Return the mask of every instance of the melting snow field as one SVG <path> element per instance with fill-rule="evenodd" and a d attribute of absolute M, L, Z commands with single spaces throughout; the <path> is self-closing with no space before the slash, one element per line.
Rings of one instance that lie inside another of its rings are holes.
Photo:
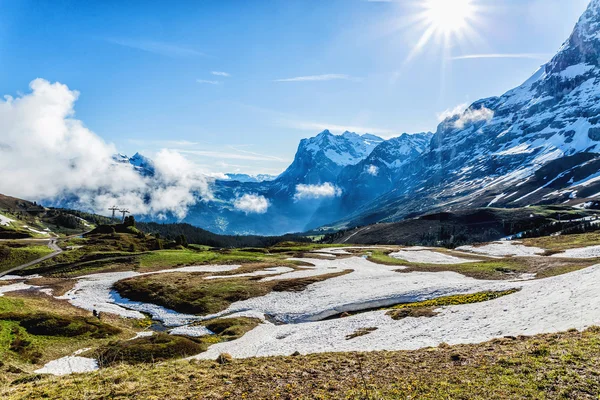
<path fill-rule="evenodd" d="M 394 258 L 416 263 L 443 264 L 455 264 L 470 263 L 479 261 L 481 260 L 465 259 L 429 250 L 413 250 L 408 249 L 391 253 L 388 255 Z"/>
<path fill-rule="evenodd" d="M 495 242 L 481 246 L 462 246 L 457 248 L 457 250 L 470 252 L 490 256 L 536 256 L 544 253 L 546 250 L 539 248 L 525 246 L 514 241 L 502 241 L 498 242 Z"/>
<path fill-rule="evenodd" d="M 384 265 L 373 263 L 363 258 L 353 257 L 333 260 L 301 259 L 296 260 L 315 264 L 315 268 L 306 272 L 329 273 L 339 271 L 353 271 L 347 274 L 310 285 L 303 292 L 272 292 L 264 296 L 234 303 L 227 310 L 209 317 L 216 317 L 250 310 L 271 316 L 275 320 L 286 323 L 296 323 L 320 320 L 327 317 L 350 311 L 355 311 L 407 302 L 424 300 L 442 296 L 491 290 L 506 290 L 520 285 L 511 282 L 477 280 L 452 272 L 417 272 L 405 273 L 395 272 L 401 267 Z M 297 271 L 268 278 L 263 280 L 291 279 L 298 276 L 306 271 Z"/>
<path fill-rule="evenodd" d="M 483 342 L 497 337 L 535 334 L 585 328 L 600 323 L 600 265 L 560 276 L 538 280 L 489 281 L 470 278 L 454 272 L 399 272 L 402 266 L 390 266 L 373 263 L 362 257 L 354 257 L 335 251 L 342 258 L 328 259 L 301 258 L 292 260 L 313 264 L 295 269 L 284 267 L 275 267 L 228 277 L 251 276 L 267 281 L 308 277 L 334 273 L 346 273 L 310 285 L 302 292 L 272 292 L 267 295 L 233 303 L 223 312 L 203 317 L 178 313 L 160 306 L 123 299 L 111 287 L 120 280 L 143 275 L 177 272 L 197 272 L 216 273 L 236 270 L 240 266 L 204 266 L 177 268 L 143 274 L 135 272 L 101 273 L 80 277 L 72 290 L 60 298 L 69 300 L 73 305 L 89 310 L 111 313 L 130 318 L 143 318 L 143 312 L 164 323 L 172 334 L 199 336 L 212 334 L 205 328 L 191 323 L 219 317 L 254 317 L 264 322 L 238 340 L 216 344 L 195 358 L 213 359 L 225 351 L 235 357 L 248 357 L 338 351 L 400 350 L 436 346 L 443 342 L 451 344 Z M 433 318 L 408 318 L 397 321 L 386 315 L 386 310 L 368 311 L 344 318 L 326 319 L 347 312 L 369 310 L 401 303 L 420 301 L 450 295 L 514 289 L 521 291 L 488 302 L 440 308 Z M 512 242 L 497 242 L 478 247 L 464 246 L 460 250 L 492 256 L 530 256 L 542 254 L 545 250 Z M 391 256 L 414 262 L 453 264 L 474 261 L 435 251 L 431 248 L 414 247 L 400 250 Z M 74 354 L 46 364 L 38 373 L 64 374 L 97 370 L 95 361 Z M 600 245 L 586 248 L 568 250 L 555 257 L 590 258 L 600 256 Z M 21 281 L 0 287 L 0 294 L 10 291 L 39 288 Z M 347 340 L 347 336 L 362 328 L 378 328 L 366 335 Z M 211 275 L 206 279 L 221 279 L 227 276 Z M 141 337 L 151 333 L 145 332 L 135 337 Z M 528 279 L 534 276 L 523 276 L 519 279 Z"/>
<path fill-rule="evenodd" d="M 600 323 L 600 298 L 597 291 L 600 286 L 600 265 L 576 272 L 546 279 L 521 283 L 522 291 L 487 302 L 441 308 L 439 315 L 432 318 L 408 318 L 396 321 L 385 315 L 385 311 L 375 311 L 344 318 L 290 325 L 277 325 L 267 322 L 259 326 L 238 340 L 214 345 L 195 358 L 214 359 L 221 353 L 226 352 L 237 358 L 260 356 L 289 355 L 297 351 L 304 354 L 320 352 L 343 351 L 402 350 L 439 345 L 443 342 L 453 344 L 482 342 L 498 337 L 536 334 L 563 331 L 573 328 L 582 329 Z M 346 337 L 360 328 L 379 328 L 369 334 L 346 341 Z"/>
<path fill-rule="evenodd" d="M 162 273 L 191 272 L 222 272 L 234 270 L 240 266 L 207 266 L 185 267 L 147 273 L 127 272 L 103 273 L 89 275 L 80 277 L 74 287 L 58 299 L 65 299 L 75 306 L 88 310 L 116 314 L 128 318 L 144 319 L 143 312 L 151 315 L 153 319 L 161 320 L 167 326 L 176 326 L 186 324 L 199 319 L 197 316 L 178 313 L 160 306 L 147 303 L 135 302 L 120 297 L 111 287 L 118 281 L 138 276 Z"/>
<path fill-rule="evenodd" d="M 552 255 L 552 257 L 563 258 L 569 258 L 584 259 L 595 258 L 600 257 L 600 246 L 592 246 L 588 247 L 575 249 L 570 249 L 566 250 L 562 253 Z"/>

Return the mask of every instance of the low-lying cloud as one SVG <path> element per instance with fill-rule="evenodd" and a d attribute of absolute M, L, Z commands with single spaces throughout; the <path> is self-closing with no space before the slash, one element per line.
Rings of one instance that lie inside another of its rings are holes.
<path fill-rule="evenodd" d="M 42 79 L 36 79 L 30 83 L 31 92 L 17 97 L 5 96 L 0 105 L 0 193 L 32 200 L 69 201 L 70 205 L 106 214 L 108 207 L 115 205 L 129 209 L 133 214 L 156 215 L 171 213 L 181 219 L 186 215 L 189 207 L 201 200 L 211 199 L 210 183 L 211 179 L 200 173 L 194 165 L 177 152 L 166 150 L 160 151 L 154 159 L 155 173 L 153 177 L 143 177 L 128 163 L 118 163 L 113 160 L 116 148 L 86 128 L 82 121 L 75 118 L 74 107 L 79 93 L 60 83 L 51 83 Z"/>
<path fill-rule="evenodd" d="M 342 192 L 341 189 L 332 184 L 328 182 L 320 185 L 312 185 L 300 184 L 296 186 L 296 192 L 294 196 L 295 200 L 313 199 L 328 198 L 340 196 Z"/>
<path fill-rule="evenodd" d="M 377 176 L 379 172 L 379 168 L 376 166 L 374 165 L 370 165 L 365 168 L 365 169 L 367 173 L 373 176 Z"/>
<path fill-rule="evenodd" d="M 456 119 L 453 123 L 455 128 L 462 129 L 467 125 L 471 123 L 491 120 L 494 116 L 494 111 L 483 106 L 480 108 L 469 108 L 467 104 L 461 104 L 452 109 L 449 109 L 437 115 L 440 122 L 450 119 Z"/>
<path fill-rule="evenodd" d="M 269 202 L 264 196 L 256 194 L 245 194 L 234 202 L 234 208 L 247 214 L 263 214 L 267 212 L 269 206 Z"/>

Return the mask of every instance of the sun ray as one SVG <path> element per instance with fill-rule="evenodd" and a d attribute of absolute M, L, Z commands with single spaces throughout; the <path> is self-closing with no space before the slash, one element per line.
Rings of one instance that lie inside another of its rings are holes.
<path fill-rule="evenodd" d="M 406 58 L 405 63 L 409 62 L 422 52 L 430 43 L 441 46 L 444 56 L 448 56 L 451 48 L 455 45 L 479 40 L 481 39 L 474 26 L 478 22 L 482 8 L 478 0 L 419 0 L 418 9 L 413 18 L 414 24 L 417 28 L 423 30 L 422 34 Z"/>

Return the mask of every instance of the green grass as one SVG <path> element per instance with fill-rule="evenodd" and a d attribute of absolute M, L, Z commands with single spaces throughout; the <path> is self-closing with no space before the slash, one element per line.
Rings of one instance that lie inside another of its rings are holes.
<path fill-rule="evenodd" d="M 119 337 L 125 338 L 133 336 L 135 329 L 132 321 L 124 320 L 114 317 L 104 318 L 100 321 L 92 316 L 87 312 L 76 308 L 66 303 L 46 297 L 13 297 L 5 296 L 0 298 L 0 362 L 0 384 L 8 378 L 11 369 L 19 369 L 30 372 L 41 367 L 46 362 L 68 355 L 83 348 L 97 346 Z"/>
<path fill-rule="evenodd" d="M 214 251 L 197 251 L 185 249 L 179 250 L 163 250 L 155 251 L 145 254 L 140 257 L 140 266 L 148 268 L 156 268 L 154 267 L 168 268 L 176 266 L 190 265 L 248 263 L 269 260 L 268 256 L 241 250 L 229 250 L 220 252 Z"/>
<path fill-rule="evenodd" d="M 129 340 L 112 341 L 91 352 L 89 356 L 95 357 L 103 368 L 123 362 L 129 364 L 152 363 L 176 358 L 180 358 L 199 354 L 207 350 L 210 345 L 222 342 L 238 339 L 261 323 L 259 319 L 241 317 L 239 318 L 229 318 L 215 319 L 201 324 L 215 334 L 195 338 L 191 338 L 158 333 L 152 336 Z"/>
<path fill-rule="evenodd" d="M 502 338 L 479 344 L 447 346 L 410 351 L 394 351 L 359 353 L 331 353 L 289 357 L 274 357 L 241 359 L 222 365 L 212 361 L 171 361 L 157 364 L 121 365 L 105 369 L 98 373 L 61 377 L 43 377 L 37 382 L 24 382 L 0 387 L 0 397 L 8 400 L 41 398 L 62 399 L 154 398 L 175 400 L 192 398 L 265 400 L 272 399 L 345 399 L 349 400 L 452 399 L 496 400 L 513 399 L 597 399 L 600 392 L 600 328 L 591 328 L 584 332 L 571 331 L 563 333 L 540 335 L 532 337 Z"/>
<path fill-rule="evenodd" d="M 588 232 L 590 233 L 567 235 L 563 235 L 548 237 L 533 238 L 521 240 L 526 246 L 539 247 L 547 250 L 551 253 L 555 253 L 569 249 L 577 248 L 600 245 L 600 232 Z"/>
<path fill-rule="evenodd" d="M 44 245 L 29 245 L 21 247 L 12 247 L 0 245 L 0 272 L 13 268 L 37 259 L 52 253 L 51 249 Z"/>
<path fill-rule="evenodd" d="M 422 316 L 431 317 L 437 315 L 433 310 L 438 307 L 458 305 L 471 304 L 489 301 L 504 296 L 516 293 L 518 289 L 495 292 L 493 291 L 447 296 L 424 301 L 401 304 L 391 307 L 387 314 L 396 320 L 408 317 L 417 317 Z"/>

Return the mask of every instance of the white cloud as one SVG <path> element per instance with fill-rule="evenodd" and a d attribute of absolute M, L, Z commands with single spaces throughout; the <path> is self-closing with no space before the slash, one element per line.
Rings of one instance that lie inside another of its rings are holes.
<path fill-rule="evenodd" d="M 365 170 L 366 170 L 367 173 L 373 176 L 377 176 L 379 172 L 379 168 L 377 166 L 373 165 L 368 165 L 370 166 L 367 166 Z"/>
<path fill-rule="evenodd" d="M 551 58 L 554 54 L 534 53 L 494 53 L 492 54 L 473 54 L 467 55 L 457 56 L 450 58 L 453 60 L 459 60 L 480 59 L 499 58 L 522 59 L 535 59 L 546 60 Z"/>
<path fill-rule="evenodd" d="M 32 200 L 44 200 L 57 201 L 64 198 L 77 199 L 77 206 L 106 214 L 109 206 L 116 205 L 127 208 L 134 214 L 157 214 L 170 212 L 182 219 L 186 214 L 188 207 L 200 200 L 212 198 L 209 186 L 211 179 L 197 172 L 197 168 L 176 152 L 168 151 L 159 152 L 154 161 L 156 172 L 155 177 L 141 177 L 129 163 L 117 163 L 111 158 L 117 152 L 114 146 L 105 142 L 101 138 L 85 127 L 81 120 L 74 119 L 74 104 L 80 94 L 59 83 L 51 83 L 42 79 L 36 79 L 30 83 L 31 92 L 15 98 L 8 96 L 0 104 L 0 193 Z"/>
<path fill-rule="evenodd" d="M 221 71 L 211 71 L 211 74 L 217 76 L 228 77 L 232 76 L 229 73 Z"/>
<path fill-rule="evenodd" d="M 244 194 L 243 196 L 234 201 L 234 208 L 247 214 L 253 213 L 258 214 L 263 214 L 267 212 L 269 206 L 269 202 L 264 196 L 255 194 Z"/>
<path fill-rule="evenodd" d="M 207 56 L 207 55 L 194 49 L 169 43 L 156 41 L 119 38 L 107 38 L 108 42 L 122 46 L 136 49 L 156 54 L 171 57 Z"/>
<path fill-rule="evenodd" d="M 210 80 L 197 79 L 196 82 L 201 84 L 205 84 L 218 85 L 221 83 L 220 81 Z"/>
<path fill-rule="evenodd" d="M 340 196 L 342 192 L 341 189 L 328 182 L 320 185 L 312 185 L 300 184 L 296 186 L 296 192 L 294 196 L 295 200 L 312 199 L 327 198 Z"/>
<path fill-rule="evenodd" d="M 492 119 L 494 115 L 494 111 L 483 106 L 477 109 L 472 108 L 468 108 L 467 104 L 460 104 L 453 109 L 449 109 L 437 115 L 440 122 L 450 118 L 456 118 L 453 126 L 459 129 L 463 129 L 467 124 L 482 121 L 488 121 Z"/>
<path fill-rule="evenodd" d="M 325 74 L 321 75 L 303 76 L 290 78 L 280 79 L 275 80 L 275 82 L 299 82 L 320 81 L 341 80 L 360 81 L 360 79 L 344 74 Z"/>
<path fill-rule="evenodd" d="M 446 110 L 442 112 L 437 114 L 437 118 L 439 122 L 441 122 L 447 119 L 461 114 L 468 108 L 468 104 L 467 103 L 463 103 L 458 105 L 453 108 L 446 109 Z"/>

